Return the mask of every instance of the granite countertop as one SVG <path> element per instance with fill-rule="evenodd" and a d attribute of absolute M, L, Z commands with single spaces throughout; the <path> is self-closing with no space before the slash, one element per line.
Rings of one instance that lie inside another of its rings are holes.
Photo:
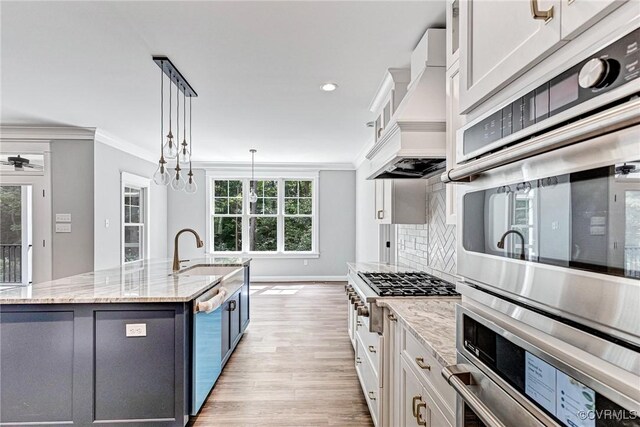
<path fill-rule="evenodd" d="M 146 260 L 108 269 L 91 272 L 27 286 L 12 287 L 0 291 L 0 305 L 9 304 L 47 304 L 70 303 L 137 303 L 160 302 L 184 302 L 192 300 L 217 284 L 232 271 L 223 272 L 219 275 L 199 275 L 175 274 L 172 270 L 172 260 Z M 250 263 L 251 258 L 238 258 L 205 256 L 182 264 L 181 272 L 196 266 L 242 267 Z"/>
<path fill-rule="evenodd" d="M 461 302 L 461 298 L 439 298 L 384 298 L 376 301 L 378 306 L 389 308 L 413 336 L 444 366 L 456 364 L 456 329 L 455 306 Z"/>

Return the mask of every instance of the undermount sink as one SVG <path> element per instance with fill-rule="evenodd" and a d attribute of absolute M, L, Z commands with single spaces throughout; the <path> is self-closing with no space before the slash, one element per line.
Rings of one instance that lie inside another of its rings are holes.
<path fill-rule="evenodd" d="M 225 276 L 233 272 L 237 271 L 240 267 L 236 266 L 216 266 L 200 265 L 196 265 L 179 271 L 175 274 L 191 276 Z"/>

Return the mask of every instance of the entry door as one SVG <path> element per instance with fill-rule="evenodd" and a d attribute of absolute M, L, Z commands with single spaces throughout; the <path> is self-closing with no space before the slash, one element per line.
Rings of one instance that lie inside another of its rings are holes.
<path fill-rule="evenodd" d="M 32 280 L 32 190 L 31 185 L 1 185 L 0 190 L 0 285 L 30 284 Z"/>

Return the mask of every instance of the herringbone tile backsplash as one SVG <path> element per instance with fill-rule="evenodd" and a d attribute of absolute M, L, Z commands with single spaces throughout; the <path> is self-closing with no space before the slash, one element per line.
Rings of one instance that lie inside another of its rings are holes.
<path fill-rule="evenodd" d="M 431 179 L 427 183 L 427 225 L 397 225 L 397 254 L 399 263 L 418 269 L 429 267 L 444 273 L 456 274 L 456 225 L 446 225 L 445 189 L 438 176 Z"/>

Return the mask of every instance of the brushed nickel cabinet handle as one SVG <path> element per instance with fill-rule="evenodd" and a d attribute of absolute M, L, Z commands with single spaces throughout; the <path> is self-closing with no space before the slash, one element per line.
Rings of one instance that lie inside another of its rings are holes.
<path fill-rule="evenodd" d="M 368 394 L 369 399 L 372 400 L 376 400 L 375 395 L 376 394 L 372 391 L 369 391 Z"/>
<path fill-rule="evenodd" d="M 424 359 L 421 357 L 419 357 L 415 359 L 417 365 L 422 369 L 431 370 L 431 366 L 428 364 L 424 363 Z"/>
<path fill-rule="evenodd" d="M 380 219 L 384 219 L 384 210 L 378 210 L 377 213 L 377 218 Z"/>
<path fill-rule="evenodd" d="M 416 416 L 417 424 L 420 426 L 427 426 L 427 422 L 422 416 L 421 411 L 420 413 L 421 408 L 425 408 L 427 407 L 426 403 L 422 402 L 419 402 L 416 408 Z"/>
<path fill-rule="evenodd" d="M 387 316 L 390 321 L 395 321 L 393 322 L 397 321 L 397 317 L 393 314 L 391 313 L 387 315 Z"/>
<path fill-rule="evenodd" d="M 362 327 L 363 325 L 363 323 L 359 321 L 357 321 L 356 326 L 358 327 Z"/>
<path fill-rule="evenodd" d="M 414 396 L 412 400 L 412 413 L 415 418 L 417 418 L 417 411 L 416 404 L 420 399 L 421 401 L 422 397 L 421 395 L 416 395 L 418 396 Z"/>
<path fill-rule="evenodd" d="M 356 357 L 355 361 L 357 365 L 358 364 L 362 363 L 361 359 L 360 357 Z"/>
<path fill-rule="evenodd" d="M 374 353 L 376 353 L 376 348 L 374 346 L 370 345 L 368 347 L 369 352 Z"/>
<path fill-rule="evenodd" d="M 530 0 L 531 12 L 533 19 L 540 20 L 544 20 L 545 23 L 550 21 L 554 15 L 554 6 L 551 6 L 548 10 L 544 11 L 540 10 L 538 6 L 538 0 Z"/>

